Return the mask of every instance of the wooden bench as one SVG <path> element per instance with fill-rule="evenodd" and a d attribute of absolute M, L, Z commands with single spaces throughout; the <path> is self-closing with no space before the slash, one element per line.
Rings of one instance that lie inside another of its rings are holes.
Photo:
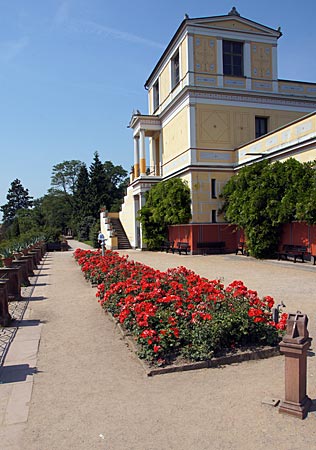
<path fill-rule="evenodd" d="M 68 251 L 69 247 L 67 240 L 63 240 L 61 243 L 61 251 Z"/>
<path fill-rule="evenodd" d="M 296 261 L 299 257 L 304 263 L 304 256 L 306 252 L 307 254 L 307 247 L 305 246 L 300 245 L 284 244 L 282 249 L 283 250 L 277 253 L 278 257 L 278 260 L 281 260 L 283 258 L 287 261 L 288 257 L 292 257 L 294 261 L 295 264 L 297 262 Z"/>
<path fill-rule="evenodd" d="M 225 248 L 225 242 L 223 241 L 219 241 L 215 242 L 197 242 L 197 247 L 199 255 L 201 253 L 204 255 L 210 253 L 223 253 Z"/>
<path fill-rule="evenodd" d="M 161 251 L 166 251 L 168 254 L 169 250 L 170 250 L 173 254 L 175 250 L 174 245 L 174 241 L 164 241 L 164 242 L 161 246 Z"/>
<path fill-rule="evenodd" d="M 248 247 L 247 249 L 247 244 L 244 242 L 239 242 L 237 246 L 235 254 L 237 255 L 239 251 L 242 255 L 244 255 L 249 256 Z"/>
<path fill-rule="evenodd" d="M 47 245 L 47 250 L 48 252 L 61 251 L 61 242 L 57 241 L 55 242 L 48 242 Z"/>
<path fill-rule="evenodd" d="M 180 256 L 182 252 L 185 252 L 186 256 L 188 253 L 189 250 L 190 252 L 190 246 L 188 242 L 179 242 L 178 241 L 176 250 L 177 250 Z"/>

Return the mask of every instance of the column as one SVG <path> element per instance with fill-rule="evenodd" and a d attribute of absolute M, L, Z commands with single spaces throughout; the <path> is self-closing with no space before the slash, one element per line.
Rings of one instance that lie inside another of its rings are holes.
<path fill-rule="evenodd" d="M 135 248 L 139 248 L 140 246 L 140 223 L 137 219 L 138 214 L 140 207 L 139 195 L 135 196 L 134 197 L 134 243 L 132 243 L 132 246 Z"/>
<path fill-rule="evenodd" d="M 217 39 L 217 81 L 218 87 L 223 87 L 223 50 L 222 39 Z"/>
<path fill-rule="evenodd" d="M 274 92 L 278 92 L 278 69 L 277 50 L 277 46 L 273 46 L 272 49 L 272 77 L 273 83 L 272 81 L 273 86 L 273 90 Z"/>
<path fill-rule="evenodd" d="M 150 170 L 152 175 L 156 175 L 157 171 L 156 166 L 156 161 L 157 157 L 156 152 L 156 140 L 153 136 L 151 139 L 151 144 L 150 149 L 151 147 L 150 164 Z M 152 169 L 153 166 L 153 171 Z"/>
<path fill-rule="evenodd" d="M 188 39 L 187 52 L 188 69 L 189 77 L 188 82 L 190 86 L 196 85 L 195 84 L 195 74 L 194 55 L 194 47 L 193 36 L 188 35 Z"/>
<path fill-rule="evenodd" d="M 139 175 L 139 138 L 140 137 L 136 136 L 134 138 L 134 178 L 137 178 Z"/>
<path fill-rule="evenodd" d="M 140 130 L 140 175 L 145 175 L 146 173 L 146 168 L 145 143 L 145 130 Z"/>
<path fill-rule="evenodd" d="M 146 244 L 147 243 L 143 242 L 143 234 L 142 225 L 140 222 L 140 241 L 139 245 L 141 249 L 143 249 L 147 248 Z M 145 196 L 144 192 L 142 192 L 139 194 L 140 206 L 140 210 L 145 204 Z"/>
<path fill-rule="evenodd" d="M 163 150 L 163 143 L 162 132 L 160 132 L 159 137 L 159 160 L 160 168 L 159 175 L 162 176 L 163 174 L 163 156 L 162 158 Z"/>
<path fill-rule="evenodd" d="M 246 88 L 247 90 L 251 90 L 252 89 L 251 78 L 251 53 L 250 44 L 249 42 L 245 42 L 244 47 L 244 75 L 246 78 Z"/>

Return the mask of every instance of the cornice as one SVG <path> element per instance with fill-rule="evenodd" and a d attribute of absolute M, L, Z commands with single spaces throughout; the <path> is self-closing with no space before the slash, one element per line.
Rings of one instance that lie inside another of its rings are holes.
<path fill-rule="evenodd" d="M 274 93 L 274 94 L 253 92 L 249 91 L 243 92 L 239 90 L 238 92 L 225 89 L 225 91 L 215 88 L 211 91 L 210 88 L 202 89 L 199 87 L 187 86 L 181 90 L 176 98 L 166 106 L 164 110 L 159 114 L 159 118 L 163 121 L 176 110 L 179 105 L 188 100 L 190 105 L 194 105 L 199 99 L 203 99 L 219 101 L 225 101 L 233 103 L 242 102 L 246 104 L 257 104 L 293 107 L 312 108 L 316 110 L 316 98 L 290 96 Z"/>

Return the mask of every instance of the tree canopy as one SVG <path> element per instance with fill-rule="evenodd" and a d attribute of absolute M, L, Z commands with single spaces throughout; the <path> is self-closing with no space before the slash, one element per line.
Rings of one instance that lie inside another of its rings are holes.
<path fill-rule="evenodd" d="M 1 210 L 3 213 L 3 220 L 6 225 L 10 225 L 16 217 L 18 211 L 22 209 L 27 209 L 31 207 L 33 202 L 32 201 L 33 197 L 29 196 L 29 191 L 23 187 L 19 179 L 15 179 L 11 184 L 11 187 L 9 188 L 7 196 L 6 195 L 7 203 L 1 206 Z"/>
<path fill-rule="evenodd" d="M 152 187 L 146 194 L 146 204 L 139 210 L 139 219 L 142 225 L 144 240 L 147 244 L 149 249 L 155 249 L 160 247 L 162 243 L 167 237 L 168 225 L 188 223 L 192 217 L 191 212 L 191 203 L 190 190 L 187 183 L 178 178 L 173 178 L 169 180 L 160 182 Z"/>
<path fill-rule="evenodd" d="M 90 189 L 89 187 L 90 197 L 91 215 L 97 218 L 101 207 L 105 207 L 110 211 L 119 211 L 124 195 L 124 191 L 127 184 L 127 171 L 120 166 L 116 166 L 110 161 L 101 162 L 99 156 L 98 152 L 95 152 L 93 161 L 89 169 Z"/>
<path fill-rule="evenodd" d="M 314 201 L 316 197 L 316 178 L 314 166 L 315 162 L 303 163 L 291 158 L 285 161 L 269 163 L 268 161 L 259 162 L 241 169 L 238 174 L 230 179 L 223 189 L 222 197 L 224 201 L 223 210 L 226 220 L 237 225 L 245 231 L 249 249 L 252 255 L 259 258 L 270 256 L 274 254 L 279 242 L 281 225 L 297 220 L 316 224 L 316 208 Z"/>
<path fill-rule="evenodd" d="M 30 229 L 38 231 L 50 229 L 55 230 L 53 234 L 64 233 L 71 229 L 73 233 L 82 239 L 89 239 L 91 232 L 95 233 L 98 226 L 100 208 L 105 207 L 110 211 L 119 211 L 124 195 L 127 184 L 127 171 L 121 166 L 116 166 L 110 161 L 101 162 L 99 154 L 95 152 L 93 161 L 88 171 L 86 165 L 78 160 L 64 161 L 53 166 L 51 180 L 51 186 L 46 195 L 33 201 L 29 195 L 28 189 L 24 189 L 20 181 L 16 179 L 12 183 L 7 196 L 8 203 L 0 207 L 3 214 L 3 226 L 1 231 L 4 238 L 17 237 L 20 233 Z"/>
<path fill-rule="evenodd" d="M 81 168 L 83 164 L 80 160 L 71 160 L 69 161 L 64 161 L 53 166 L 51 180 L 51 185 L 53 189 L 61 190 L 65 194 L 69 194 L 73 195 L 74 193 L 76 182 Z"/>

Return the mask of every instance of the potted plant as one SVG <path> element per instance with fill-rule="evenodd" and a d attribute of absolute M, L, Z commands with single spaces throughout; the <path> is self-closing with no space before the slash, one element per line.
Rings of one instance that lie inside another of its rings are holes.
<path fill-rule="evenodd" d="M 14 254 L 15 259 L 20 259 L 23 254 L 23 245 L 20 243 L 16 243 L 13 248 Z"/>
<path fill-rule="evenodd" d="M 2 258 L 3 263 L 5 267 L 10 267 L 12 266 L 12 262 L 14 258 L 14 250 L 10 247 L 4 247 L 0 249 L 0 254 Z"/>

